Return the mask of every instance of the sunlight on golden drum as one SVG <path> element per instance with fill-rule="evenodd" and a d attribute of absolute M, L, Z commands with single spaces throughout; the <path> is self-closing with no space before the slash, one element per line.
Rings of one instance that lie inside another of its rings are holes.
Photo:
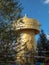
<path fill-rule="evenodd" d="M 39 27 L 40 29 L 40 23 L 36 20 L 32 18 L 27 18 L 29 17 L 25 16 L 24 17 L 19 19 L 16 23 L 14 23 L 13 27 L 16 27 L 16 30 L 25 29 L 32 29 L 36 32 L 34 33 L 38 33 L 40 31 Z"/>
<path fill-rule="evenodd" d="M 13 28 L 14 26 L 16 31 L 17 37 L 17 41 L 18 45 L 16 47 L 17 52 L 16 57 L 17 55 L 16 59 L 17 57 L 17 61 L 21 60 L 20 63 L 23 59 L 25 62 L 25 57 L 27 53 L 31 54 L 29 52 L 33 51 L 31 52 L 35 53 L 36 51 L 36 44 L 35 35 L 39 33 L 40 31 L 40 23 L 36 20 L 32 18 L 27 18 L 29 17 L 25 16 L 24 17 L 19 19 L 16 23 L 13 24 Z"/>

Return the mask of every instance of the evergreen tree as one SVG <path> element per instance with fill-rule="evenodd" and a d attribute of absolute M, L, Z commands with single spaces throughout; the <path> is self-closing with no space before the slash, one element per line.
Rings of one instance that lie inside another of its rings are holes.
<path fill-rule="evenodd" d="M 12 21 L 10 20 L 15 20 L 16 18 L 21 17 L 21 13 L 22 9 L 20 2 L 19 2 L 16 0 L 0 0 L 0 17 L 4 20 L 9 22 L 9 20 Z"/>
<path fill-rule="evenodd" d="M 15 48 L 16 44 L 16 38 L 15 31 L 10 29 L 12 28 L 11 27 L 12 23 L 11 23 L 14 19 L 14 21 L 21 17 L 21 14 L 22 8 L 20 4 L 17 0 L 0 0 L 0 61 L 6 61 L 15 60 L 16 56 L 15 58 L 16 54 L 16 46 Z"/>
<path fill-rule="evenodd" d="M 46 53 L 47 51 L 46 56 L 48 56 L 49 58 L 49 39 L 47 42 L 47 50 Z"/>
<path fill-rule="evenodd" d="M 38 43 L 37 44 L 39 48 L 39 49 L 46 50 L 46 47 L 47 47 L 47 38 L 46 38 L 46 35 L 42 29 L 39 35 Z M 39 47 L 39 46 L 41 46 Z M 41 47 L 41 48 L 40 48 Z"/>
<path fill-rule="evenodd" d="M 39 50 L 39 55 L 45 55 L 45 51 L 47 51 L 47 40 L 46 35 L 42 29 L 39 35 L 39 38 L 37 42 L 38 52 Z"/>
<path fill-rule="evenodd" d="M 49 51 L 47 49 L 47 40 L 48 42 L 46 35 L 42 29 L 39 35 L 39 38 L 37 42 L 38 54 L 40 56 L 45 56 L 46 57 L 47 52 L 45 51 Z M 43 58 L 39 58 L 39 61 L 44 62 L 45 62 L 45 59 Z"/>

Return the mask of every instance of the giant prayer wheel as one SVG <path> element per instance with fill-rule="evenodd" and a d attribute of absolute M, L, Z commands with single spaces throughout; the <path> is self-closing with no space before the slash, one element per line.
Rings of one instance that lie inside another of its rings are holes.
<path fill-rule="evenodd" d="M 28 57 L 28 61 L 31 62 L 30 60 L 32 59 L 30 59 L 31 53 L 33 53 L 32 56 L 34 56 L 36 52 L 36 44 L 35 35 L 39 33 L 40 31 L 40 23 L 36 20 L 32 18 L 27 18 L 29 17 L 25 16 L 24 17 L 19 19 L 18 21 L 17 19 L 17 22 L 13 24 L 13 27 L 15 27 L 15 29 L 17 37 L 17 44 L 16 49 L 17 53 L 16 56 L 16 62 L 20 63 L 27 62 L 26 59 L 26 57 Z M 32 58 L 33 60 L 33 57 Z"/>

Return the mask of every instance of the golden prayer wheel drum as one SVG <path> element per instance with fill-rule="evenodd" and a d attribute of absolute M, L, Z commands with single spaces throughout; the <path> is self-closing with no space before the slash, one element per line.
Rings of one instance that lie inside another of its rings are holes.
<path fill-rule="evenodd" d="M 17 44 L 16 48 L 17 52 L 16 57 L 16 61 L 21 63 L 26 62 L 27 62 L 26 59 L 27 53 L 29 58 L 32 52 L 33 54 L 33 56 L 36 51 L 36 44 L 35 35 L 39 33 L 40 29 L 40 25 L 38 21 L 32 18 L 27 18 L 29 17 L 25 16 L 24 17 L 19 19 L 15 24 L 14 22 L 13 28 L 14 26 L 16 31 L 17 37 Z M 30 61 L 30 58 L 27 60 Z"/>

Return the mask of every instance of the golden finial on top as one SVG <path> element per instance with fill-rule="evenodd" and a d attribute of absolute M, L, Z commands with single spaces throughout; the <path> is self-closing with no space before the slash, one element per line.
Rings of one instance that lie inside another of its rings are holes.
<path fill-rule="evenodd" d="M 27 15 L 26 13 L 24 17 L 27 17 Z"/>

